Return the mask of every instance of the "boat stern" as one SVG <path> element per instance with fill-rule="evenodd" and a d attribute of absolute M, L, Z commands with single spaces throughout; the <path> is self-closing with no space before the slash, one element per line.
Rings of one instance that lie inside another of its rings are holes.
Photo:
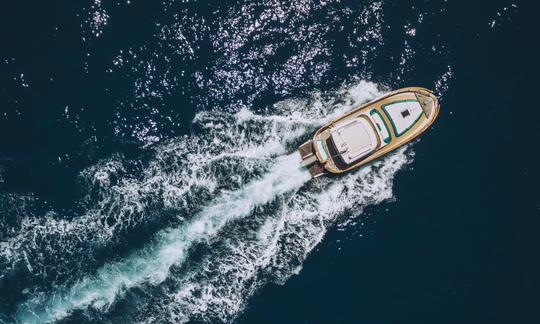
<path fill-rule="evenodd" d="M 299 152 L 301 156 L 302 160 L 300 164 L 303 167 L 307 167 L 312 177 L 316 178 L 324 174 L 325 172 L 324 166 L 320 162 L 314 150 L 313 141 L 309 140 L 301 145 L 299 148 Z"/>

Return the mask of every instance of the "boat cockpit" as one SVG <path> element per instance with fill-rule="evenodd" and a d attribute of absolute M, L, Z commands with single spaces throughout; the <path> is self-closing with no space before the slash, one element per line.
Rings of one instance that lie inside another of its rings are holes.
<path fill-rule="evenodd" d="M 329 152 L 339 168 L 344 168 L 366 156 L 377 149 L 381 144 L 380 137 L 373 125 L 371 120 L 366 115 L 362 115 L 357 117 L 337 124 L 332 127 L 331 133 L 326 142 Z"/>

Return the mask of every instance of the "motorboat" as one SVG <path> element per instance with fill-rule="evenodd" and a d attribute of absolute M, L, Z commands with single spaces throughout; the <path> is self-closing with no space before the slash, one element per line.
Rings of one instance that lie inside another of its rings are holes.
<path fill-rule="evenodd" d="M 335 174 L 347 172 L 362 166 L 392 151 L 419 136 L 433 124 L 440 110 L 438 99 L 430 90 L 419 87 L 408 87 L 391 92 L 363 105 L 332 120 L 316 131 L 311 140 L 306 142 L 299 147 L 299 152 L 302 158 L 301 165 L 308 168 L 310 173 L 314 178 L 326 174 Z"/>

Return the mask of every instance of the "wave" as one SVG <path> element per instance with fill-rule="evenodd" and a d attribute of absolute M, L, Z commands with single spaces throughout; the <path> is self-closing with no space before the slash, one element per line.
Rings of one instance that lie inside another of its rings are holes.
<path fill-rule="evenodd" d="M 54 284 L 41 286 L 33 280 L 24 291 L 26 300 L 17 306 L 17 319 L 26 322 L 52 321 L 68 316 L 77 310 L 106 314 L 134 288 L 141 289 L 166 285 L 173 287 L 185 282 L 191 283 L 152 297 L 169 301 L 153 305 L 170 308 L 170 313 L 185 318 L 196 316 L 224 319 L 239 313 L 242 305 L 222 314 L 217 310 L 204 313 L 198 310 L 212 307 L 193 304 L 181 297 L 196 293 L 185 289 L 195 284 L 188 279 L 194 274 L 184 269 L 181 276 L 176 275 L 187 264 L 195 270 L 204 264 L 194 264 L 189 252 L 202 246 L 216 244 L 226 238 L 244 248 L 251 247 L 252 236 L 274 240 L 274 251 L 267 247 L 265 257 L 273 261 L 263 268 L 279 282 L 283 282 L 291 271 L 283 260 L 295 259 L 298 266 L 324 233 L 313 231 L 309 224 L 318 220 L 314 216 L 327 208 L 313 197 L 323 199 L 334 192 L 364 190 L 360 186 L 368 179 L 384 186 L 361 199 L 378 201 L 389 197 L 392 176 L 408 159 L 402 151 L 395 155 L 400 162 L 394 162 L 389 158 L 351 176 L 305 184 L 310 177 L 298 168 L 296 153 L 290 154 L 318 125 L 338 114 L 382 94 L 374 83 L 360 82 L 330 94 L 315 93 L 305 99 L 293 99 L 279 102 L 266 114 L 255 114 L 244 107 L 233 114 L 203 112 L 194 117 L 193 134 L 156 146 L 154 158 L 136 174 L 128 170 L 130 162 L 120 156 L 115 156 L 81 172 L 82 183 L 87 186 L 88 202 L 95 202 L 80 216 L 62 217 L 52 212 L 42 219 L 32 218 L 24 222 L 19 232 L 2 243 L 1 261 L 7 264 L 19 263 L 30 275 Z M 239 227 L 250 226 L 250 239 L 244 242 L 241 235 L 231 237 L 227 234 Z M 367 170 L 372 168 L 383 170 L 386 162 L 396 164 L 384 175 L 373 178 Z M 212 257 L 212 251 L 203 257 L 219 265 L 222 259 L 232 258 L 234 254 L 225 253 Z M 118 249 L 137 239 L 142 247 L 134 251 Z M 328 211 L 328 219 L 337 219 L 349 205 L 345 203 L 340 210 Z M 252 294 L 235 292 L 239 306 Z M 148 314 L 132 315 L 142 322 Z M 250 282 L 260 282 L 259 275 L 251 276 Z M 289 230 L 297 222 L 294 236 Z M 262 238 L 255 246 L 266 246 Z M 291 233 L 284 243 L 283 233 Z M 254 272 L 260 272 L 260 267 L 253 266 Z M 285 232 L 274 232 L 281 226 Z M 2 277 L 9 278 L 9 272 Z"/>

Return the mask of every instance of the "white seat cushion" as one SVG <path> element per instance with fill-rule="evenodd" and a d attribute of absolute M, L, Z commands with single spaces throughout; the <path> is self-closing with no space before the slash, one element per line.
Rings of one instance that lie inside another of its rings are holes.
<path fill-rule="evenodd" d="M 371 125 L 363 118 L 358 118 L 339 124 L 337 124 L 332 132 L 332 139 L 339 153 L 340 153 L 345 163 L 349 163 L 369 153 L 375 149 L 377 145 L 376 135 Z"/>

